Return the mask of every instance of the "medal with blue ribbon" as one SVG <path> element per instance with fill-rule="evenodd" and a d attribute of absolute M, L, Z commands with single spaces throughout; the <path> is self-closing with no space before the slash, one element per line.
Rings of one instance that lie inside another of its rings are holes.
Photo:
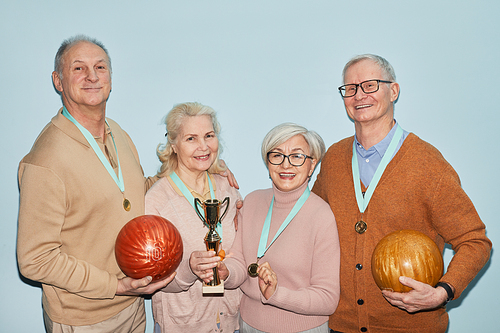
<path fill-rule="evenodd" d="M 274 195 L 273 197 L 263 226 L 259 243 L 257 257 L 257 261 L 253 263 L 248 266 L 248 274 L 252 277 L 258 276 L 257 270 L 258 268 L 258 262 L 264 255 L 271 246 L 281 234 L 300 210 L 306 201 L 310 194 L 310 190 L 307 185 L 305 190 L 297 201 L 288 215 L 282 223 L 271 242 L 266 246 L 269 236 L 273 206 L 274 202 Z"/>
<path fill-rule="evenodd" d="M 107 158 L 99 147 L 95 139 L 92 134 L 73 117 L 64 106 L 63 108 L 62 115 L 72 122 L 78 128 L 92 148 L 103 165 L 119 188 L 123 195 L 125 190 L 124 182 L 120 163 L 117 149 L 113 134 L 111 131 L 111 136 L 116 154 L 118 167 L 118 175 L 116 174 Z M 123 203 L 123 207 L 126 211 L 130 211 L 131 207 L 131 203 L 128 199 L 124 197 Z M 109 128 L 109 125 L 106 121 L 106 124 Z"/>
<path fill-rule="evenodd" d="M 376 170 L 372 180 L 369 185 L 364 195 L 361 189 L 359 168 L 355 141 L 353 141 L 352 169 L 354 186 L 357 204 L 362 216 L 373 194 L 380 179 L 396 150 L 398 144 L 403 134 L 402 128 L 398 124 L 394 135 L 379 165 Z M 367 229 L 367 224 L 362 219 L 355 224 L 355 231 L 360 234 L 364 233 Z"/>

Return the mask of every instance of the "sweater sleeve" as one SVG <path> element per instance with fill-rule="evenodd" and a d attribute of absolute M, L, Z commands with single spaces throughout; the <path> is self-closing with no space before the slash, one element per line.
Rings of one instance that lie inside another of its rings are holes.
<path fill-rule="evenodd" d="M 329 149 L 325 155 L 321 163 L 320 167 L 320 171 L 313 186 L 312 191 L 314 193 L 324 200 L 324 201 L 328 202 L 328 193 L 327 184 L 329 184 L 327 179 L 328 175 L 326 168 L 330 165 L 329 161 L 331 154 Z"/>
<path fill-rule="evenodd" d="M 455 289 L 455 298 L 459 297 L 463 291 L 487 262 L 489 260 L 492 244 L 485 234 L 485 227 L 471 201 L 462 188 L 458 175 L 448 163 L 441 173 L 441 177 L 436 186 L 430 211 L 432 215 L 432 222 L 440 235 L 444 238 L 445 242 L 451 244 L 455 252 L 446 272 L 441 281 L 451 284 Z"/>
<path fill-rule="evenodd" d="M 269 304 L 293 312 L 306 315 L 330 315 L 335 312 L 339 301 L 340 293 L 340 248 L 337 228 L 334 216 L 329 207 L 325 204 L 320 211 L 321 213 L 311 217 L 311 220 L 317 221 L 321 221 L 321 227 L 319 228 L 312 246 L 312 263 L 309 286 L 295 290 L 283 287 L 279 285 L 279 274 L 278 277 L 278 284 L 275 293 L 267 300 L 261 295 L 261 301 L 265 304 Z"/>
<path fill-rule="evenodd" d="M 151 188 L 154 183 L 160 179 L 156 174 L 155 176 L 153 176 L 145 177 L 145 192 Z"/>
<path fill-rule="evenodd" d="M 244 233 L 244 227 L 245 223 L 243 217 L 243 210 L 246 208 L 243 206 L 238 214 L 238 224 L 239 226 L 235 238 L 234 242 L 231 248 L 224 261 L 224 263 L 228 269 L 229 275 L 225 281 L 225 287 L 229 289 L 234 289 L 238 287 L 245 282 L 247 276 L 247 270 L 242 248 L 243 242 L 242 236 Z"/>
<path fill-rule="evenodd" d="M 64 183 L 52 170 L 46 168 L 25 163 L 21 163 L 19 170 L 20 198 L 19 223 L 17 246 L 18 261 L 21 274 L 30 279 L 63 289 L 86 298 L 114 298 L 117 286 L 117 277 L 84 261 L 59 251 L 62 246 L 61 232 L 65 220 L 66 204 L 66 191 Z"/>

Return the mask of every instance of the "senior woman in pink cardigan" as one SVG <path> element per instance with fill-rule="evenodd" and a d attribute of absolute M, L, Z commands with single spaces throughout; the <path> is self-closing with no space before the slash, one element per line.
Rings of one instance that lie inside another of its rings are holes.
<path fill-rule="evenodd" d="M 207 252 L 206 259 L 202 262 L 191 263 L 192 271 L 205 281 L 212 280 L 211 268 L 218 264 L 221 278 L 225 280 L 225 289 L 240 287 L 243 292 L 240 308 L 240 333 L 277 332 L 328 332 L 328 318 L 336 309 L 340 294 L 339 280 L 340 252 L 336 221 L 328 204 L 309 190 L 308 183 L 310 178 L 325 152 L 324 142 L 318 134 L 294 123 L 284 123 L 272 129 L 263 140 L 261 153 L 272 180 L 272 188 L 252 192 L 245 199 L 238 218 L 239 224 L 234 244 L 223 262 L 212 252 Z"/>
<path fill-rule="evenodd" d="M 198 216 L 194 208 L 194 197 L 201 200 L 230 198 L 230 205 L 227 213 L 221 222 L 219 234 L 222 239 L 221 246 L 227 252 L 232 245 L 235 235 L 235 226 L 232 220 L 236 213 L 236 203 L 241 197 L 237 190 L 230 186 L 228 179 L 218 174 L 225 169 L 219 158 L 220 149 L 219 142 L 220 125 L 217 120 L 216 113 L 211 107 L 194 102 L 177 104 L 168 114 L 165 120 L 167 127 L 167 144 L 159 146 L 158 155 L 163 164 L 159 173 L 161 177 L 146 194 L 146 213 L 165 217 L 177 227 L 183 240 L 184 254 L 173 281 L 152 296 L 153 315 L 155 322 L 154 333 L 187 332 L 223 332 L 232 333 L 238 329 L 238 308 L 240 303 L 241 293 L 238 289 L 228 290 L 220 297 L 203 296 L 201 281 L 192 272 L 189 266 L 190 256 L 193 251 L 205 251 L 204 238 L 208 230 Z"/>

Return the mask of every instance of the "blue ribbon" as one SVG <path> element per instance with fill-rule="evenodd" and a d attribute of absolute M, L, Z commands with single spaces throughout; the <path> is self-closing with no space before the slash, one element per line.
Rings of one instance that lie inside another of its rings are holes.
<path fill-rule="evenodd" d="M 195 210 L 196 210 L 194 197 L 187 187 L 177 174 L 173 171 L 170 175 L 170 176 L 172 180 Z M 210 191 L 211 199 L 215 199 L 215 196 L 212 183 L 210 178 L 207 171 L 206 171 L 206 175 L 208 180 Z M 216 230 L 220 237 L 222 242 L 222 226 L 220 220 L 216 226 Z M 203 209 L 201 212 L 203 216 L 205 218 L 205 214 Z"/>
<path fill-rule="evenodd" d="M 257 256 L 259 260 L 263 256 L 269 248 L 275 241 L 278 237 L 285 229 L 300 210 L 306 201 L 310 194 L 310 190 L 308 186 L 306 186 L 306 189 L 297 201 L 292 209 L 276 233 L 273 239 L 267 247 L 266 246 L 269 235 L 271 222 L 272 213 L 274 201 L 274 196 L 273 196 L 266 218 L 262 229 L 261 236 L 259 243 Z"/>
<path fill-rule="evenodd" d="M 397 124 L 396 131 L 379 165 L 376 170 L 372 180 L 366 191 L 364 197 L 361 190 L 359 168 L 357 156 L 356 145 L 355 140 L 353 143 L 352 170 L 356 199 L 358 206 L 360 212 L 363 213 L 368 205 L 370 200 L 381 177 L 392 157 L 403 134 L 402 128 Z"/>
<path fill-rule="evenodd" d="M 117 185 L 122 193 L 123 193 L 125 189 L 121 168 L 118 153 L 113 135 L 111 134 L 117 158 L 118 170 L 118 176 L 117 176 L 108 160 L 98 145 L 92 134 L 84 127 L 67 111 L 66 107 L 63 107 L 62 114 L 68 119 L 75 124 L 82 134 L 83 134 L 87 141 L 93 149 L 97 156 L 100 160 L 102 164 L 106 169 Z M 105 124 L 109 127 L 108 123 Z"/>

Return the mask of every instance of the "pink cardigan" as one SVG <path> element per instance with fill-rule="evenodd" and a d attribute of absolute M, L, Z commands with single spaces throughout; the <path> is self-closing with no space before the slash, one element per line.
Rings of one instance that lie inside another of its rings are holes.
<path fill-rule="evenodd" d="M 250 278 L 247 273 L 247 266 L 257 260 L 257 250 L 264 221 L 274 193 L 275 198 L 270 231 L 268 241 L 272 240 L 276 232 L 306 187 L 307 183 L 297 189 L 289 192 L 281 192 L 276 188 L 254 191 L 246 197 L 239 216 L 239 225 L 235 241 L 225 261 L 230 273 L 225 283 L 226 289 L 240 287 L 243 292 L 240 313 L 243 320 L 252 327 L 267 332 L 294 332 L 307 330 L 324 324 L 337 307 L 340 292 L 339 283 L 340 250 L 336 222 L 330 207 L 313 192 L 299 212 L 261 259 L 260 263 L 268 262 L 277 275 L 278 283 L 276 291 L 268 301 L 263 297 L 258 286 L 258 278 Z"/>
<path fill-rule="evenodd" d="M 232 332 L 238 328 L 238 308 L 241 296 L 241 290 L 225 290 L 224 297 L 204 297 L 202 293 L 202 283 L 192 272 L 189 266 L 189 259 L 192 251 L 205 251 L 204 238 L 208 230 L 185 197 L 178 194 L 170 184 L 167 177 L 163 177 L 153 185 L 146 195 L 146 214 L 160 215 L 166 218 L 176 226 L 182 237 L 184 248 L 182 261 L 177 270 L 177 274 L 174 280 L 162 290 L 154 294 L 152 298 L 153 312 L 155 323 L 160 326 L 162 332 Z M 215 181 L 215 192 L 216 198 L 222 200 L 226 197 L 230 197 L 230 205 L 227 213 L 222 221 L 223 232 L 222 247 L 227 253 L 232 244 L 235 236 L 235 229 L 233 219 L 236 213 L 236 201 L 242 197 L 237 190 L 230 186 L 226 178 L 218 175 L 210 175 Z M 217 314 L 220 320 L 220 330 L 216 327 Z"/>

